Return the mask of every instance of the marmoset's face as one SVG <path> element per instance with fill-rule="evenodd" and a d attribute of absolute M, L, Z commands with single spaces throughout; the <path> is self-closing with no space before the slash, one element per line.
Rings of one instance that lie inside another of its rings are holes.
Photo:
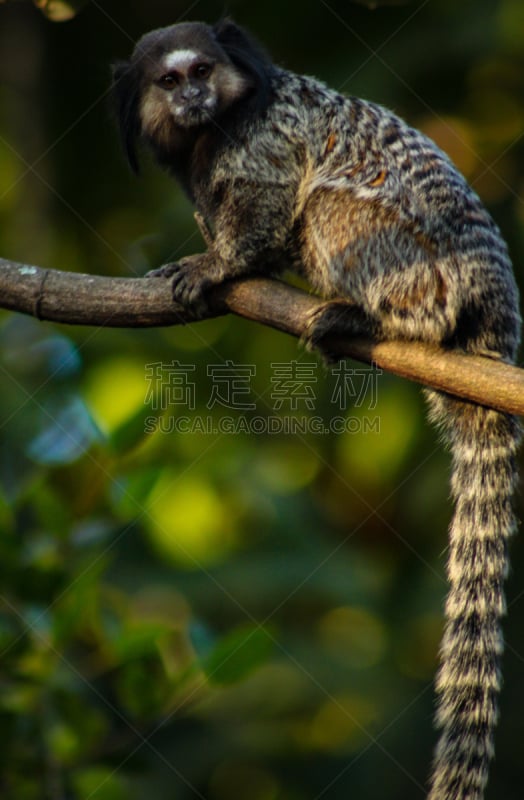
<path fill-rule="evenodd" d="M 166 124 L 173 123 L 179 128 L 197 127 L 211 123 L 235 102 L 245 96 L 252 86 L 250 79 L 235 67 L 217 42 L 197 24 L 182 24 L 148 34 L 138 43 L 133 59 L 142 72 L 140 114 L 143 131 L 154 137 L 156 131 L 162 131 L 165 137 Z"/>

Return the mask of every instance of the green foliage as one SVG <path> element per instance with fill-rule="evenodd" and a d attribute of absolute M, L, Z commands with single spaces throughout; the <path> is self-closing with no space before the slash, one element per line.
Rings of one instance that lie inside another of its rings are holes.
<path fill-rule="evenodd" d="M 202 667 L 210 682 L 220 685 L 234 684 L 245 678 L 255 669 L 266 662 L 272 650 L 272 636 L 261 628 L 251 625 L 244 625 L 232 631 L 220 640 L 216 647 L 202 660 Z"/>
<path fill-rule="evenodd" d="M 348 363 L 341 374 L 325 368 L 288 336 L 225 317 L 180 329 L 141 331 L 61 328 L 3 312 L 0 318 L 0 733 L 0 795 L 8 800 L 144 800 L 148 797 L 274 800 L 421 798 L 431 754 L 432 681 L 439 638 L 449 501 L 446 456 L 425 424 L 418 389 Z M 71 24 L 53 25 L 30 3 L 0 3 L 0 254 L 19 261 L 114 275 L 135 274 L 203 247 L 182 193 L 144 157 L 140 180 L 128 175 L 105 104 L 111 60 L 128 56 L 132 41 L 146 30 L 186 16 L 185 8 L 163 0 L 132 4 L 88 4 Z M 285 65 L 322 77 L 338 88 L 388 104 L 438 139 L 489 205 L 509 241 L 521 283 L 524 259 L 523 162 L 524 31 L 520 0 L 335 3 L 230 4 L 229 11 L 254 30 Z M 490 797 L 521 798 L 519 718 L 524 646 L 519 618 L 522 545 L 515 541 L 506 633 L 505 690 Z M 188 14 L 212 20 L 223 14 L 223 3 L 205 0 Z M 59 5 L 77 12 L 80 3 L 39 3 L 48 14 Z"/>

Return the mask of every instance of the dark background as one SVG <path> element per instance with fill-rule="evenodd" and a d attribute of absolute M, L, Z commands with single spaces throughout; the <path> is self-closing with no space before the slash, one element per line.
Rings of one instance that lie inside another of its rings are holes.
<path fill-rule="evenodd" d="M 336 405 L 336 377 L 288 337 L 231 317 L 157 332 L 59 327 L 4 312 L 0 314 L 0 737 L 0 793 L 14 800 L 193 798 L 267 800 L 422 799 L 434 742 L 432 689 L 445 589 L 446 530 L 451 511 L 448 495 L 448 459 L 426 423 L 419 389 L 393 376 L 354 373 L 351 402 L 344 412 Z M 68 270 L 128 277 L 204 247 L 180 189 L 144 156 L 139 179 L 128 173 L 107 103 L 111 61 L 129 56 L 134 40 L 149 29 L 187 19 L 213 21 L 227 12 L 254 31 L 283 66 L 320 77 L 338 89 L 386 104 L 437 140 L 482 195 L 509 243 L 521 286 L 524 245 L 524 7 L 520 0 L 444 0 L 366 5 L 347 2 L 127 2 L 89 3 L 69 22 L 53 23 L 29 3 L 0 4 L 0 255 L 13 260 Z M 501 721 L 487 798 L 522 798 L 524 636 L 522 630 L 524 548 L 518 536 L 512 546 Z M 277 362 L 295 370 L 297 393 L 278 402 Z M 311 429 L 313 418 L 328 422 L 334 415 L 347 418 L 348 434 L 328 435 Z M 262 427 L 306 419 L 304 433 L 256 433 L 253 418 Z M 194 409 L 183 403 L 190 397 L 172 382 L 183 370 L 194 391 Z M 172 432 L 173 422 L 183 417 L 193 432 Z M 162 421 L 155 433 L 145 433 L 149 416 Z M 213 432 L 227 420 L 238 433 Z M 226 368 L 225 384 L 216 379 L 219 365 Z"/>

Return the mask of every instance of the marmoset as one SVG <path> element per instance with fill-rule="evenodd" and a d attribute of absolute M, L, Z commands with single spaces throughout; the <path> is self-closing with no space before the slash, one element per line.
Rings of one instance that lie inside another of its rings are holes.
<path fill-rule="evenodd" d="M 277 67 L 253 38 L 229 19 L 212 26 L 201 23 L 182 23 L 147 33 L 137 44 L 129 61 L 115 64 L 113 90 L 123 143 L 131 168 L 137 169 L 137 141 L 143 141 L 186 191 L 210 231 L 208 251 L 163 267 L 158 273 L 171 278 L 176 301 L 198 307 L 210 287 L 232 277 L 296 270 L 325 298 L 345 301 L 333 304 L 337 315 L 321 314 L 310 322 L 311 342 L 319 342 L 331 326 L 381 339 L 419 340 L 511 362 L 515 358 L 520 332 L 518 294 L 506 245 L 479 198 L 443 152 L 431 140 L 382 106 L 338 93 L 317 80 Z M 493 750 L 503 644 L 500 621 L 505 609 L 503 584 L 508 570 L 507 545 L 516 525 L 511 503 L 516 481 L 515 457 L 521 433 L 515 417 L 429 390 L 430 419 L 439 426 L 452 452 L 452 493 L 455 505 L 450 531 L 448 571 L 450 586 L 436 688 L 438 699 L 436 718 L 440 731 L 429 791 L 429 800 L 482 800 Z"/>

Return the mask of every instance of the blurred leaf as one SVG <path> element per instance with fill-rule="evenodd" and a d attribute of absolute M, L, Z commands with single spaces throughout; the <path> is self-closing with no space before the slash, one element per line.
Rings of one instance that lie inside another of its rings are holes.
<path fill-rule="evenodd" d="M 26 542 L 23 563 L 26 565 L 44 572 L 58 568 L 62 562 L 62 558 L 56 537 L 47 534 L 43 534 L 32 538 Z"/>
<path fill-rule="evenodd" d="M 317 712 L 308 732 L 310 737 L 310 744 L 319 749 L 329 751 L 341 749 L 351 752 L 357 747 L 368 741 L 369 731 L 381 717 L 382 708 L 377 698 L 365 698 L 356 694 L 347 694 L 342 696 L 332 697 L 325 701 Z"/>
<path fill-rule="evenodd" d="M 212 797 L 218 800 L 232 800 L 232 798 L 249 798 L 249 800 L 284 800 L 284 795 L 281 791 L 277 778 L 269 771 L 253 765 L 233 760 L 219 765 L 212 775 L 211 784 Z M 293 800 L 290 796 L 286 794 L 286 799 Z"/>
<path fill-rule="evenodd" d="M 505 2 L 499 4 L 499 22 L 500 36 L 504 44 L 509 48 L 513 48 L 521 55 L 524 44 L 524 7 L 521 0 L 505 0 Z"/>
<path fill-rule="evenodd" d="M 417 413 L 419 406 L 419 400 L 412 387 L 405 382 L 381 380 L 379 386 L 377 407 L 371 413 L 365 409 L 358 408 L 352 409 L 352 416 L 362 420 L 362 424 L 356 427 L 355 433 L 339 437 L 337 443 L 337 447 L 344 470 L 356 481 L 367 487 L 383 484 L 395 479 L 410 453 L 422 422 L 421 415 Z M 364 424 L 368 416 L 377 421 L 378 425 L 368 430 Z"/>
<path fill-rule="evenodd" d="M 33 485 L 28 492 L 26 500 L 31 502 L 39 525 L 42 529 L 49 532 L 55 541 L 55 548 L 61 539 L 65 539 L 69 535 L 72 519 L 71 509 L 64 499 L 63 495 L 53 486 L 41 482 Z M 45 536 L 39 533 L 38 538 L 45 541 Z"/>
<path fill-rule="evenodd" d="M 150 387 L 148 383 L 146 365 L 138 359 L 112 354 L 112 357 L 99 360 L 90 371 L 85 388 L 85 396 L 95 418 L 102 429 L 111 431 L 120 427 L 136 414 L 140 415 L 146 404 Z"/>
<path fill-rule="evenodd" d="M 68 21 L 75 17 L 80 9 L 87 4 L 87 0 L 62 0 L 34 0 L 36 6 L 41 9 L 44 14 L 52 21 L 59 22 Z"/>
<path fill-rule="evenodd" d="M 10 504 L 2 491 L 0 489 L 0 528 L 5 534 L 7 531 L 12 532 L 13 528 L 14 519 Z"/>
<path fill-rule="evenodd" d="M 0 709 L 16 714 L 24 715 L 31 714 L 36 712 L 41 702 L 41 689 L 39 686 L 26 683 L 3 682 L 1 686 L 0 701 Z"/>
<path fill-rule="evenodd" d="M 11 373 L 35 377 L 35 373 L 43 374 L 54 381 L 69 378 L 79 372 L 82 363 L 79 351 L 74 343 L 66 336 L 57 332 L 50 332 L 44 328 L 34 319 L 23 317 L 15 316 L 8 318 L 0 330 L 0 352 L 3 360 Z"/>
<path fill-rule="evenodd" d="M 320 462 L 317 453 L 304 447 L 300 442 L 287 441 L 285 442 L 271 442 L 271 446 L 267 448 L 259 448 L 259 452 L 254 453 L 253 459 L 257 476 L 263 486 L 278 494 L 286 495 L 297 491 L 312 482 L 319 470 Z"/>
<path fill-rule="evenodd" d="M 385 625 L 379 617 L 365 609 L 353 607 L 339 607 L 330 610 L 321 620 L 319 626 L 320 639 L 326 650 L 332 653 L 334 657 L 356 669 L 368 669 L 376 664 L 383 658 L 387 643 L 387 633 Z"/>
<path fill-rule="evenodd" d="M 160 552 L 176 563 L 182 564 L 188 567 L 200 569 L 204 566 L 223 559 L 229 551 L 234 540 L 234 533 L 231 517 L 227 512 L 225 498 L 207 481 L 205 475 L 197 476 L 178 475 L 170 470 L 164 470 L 148 500 L 146 521 L 153 540 Z"/>
<path fill-rule="evenodd" d="M 112 430 L 109 436 L 109 443 L 114 452 L 120 455 L 124 454 L 144 441 L 147 435 L 146 430 L 146 420 L 149 421 L 157 416 L 154 410 L 155 406 L 155 402 L 153 400 L 140 406 L 133 414 Z"/>
<path fill-rule="evenodd" d="M 73 777 L 73 782 L 78 798 L 89 798 L 89 800 L 130 800 L 135 796 L 131 786 L 122 777 L 117 770 L 101 766 L 93 766 L 87 769 L 79 770 Z"/>
<path fill-rule="evenodd" d="M 63 723 L 55 723 L 48 728 L 46 738 L 50 751 L 54 757 L 63 762 L 71 759 L 79 750 L 80 739 L 78 729 Z"/>
<path fill-rule="evenodd" d="M 86 452 L 95 443 L 103 440 L 102 434 L 92 418 L 85 404 L 77 397 L 73 397 L 59 408 L 55 408 L 55 403 L 48 404 L 48 408 L 41 411 L 41 423 L 44 429 L 32 440 L 27 449 L 28 455 L 35 461 L 41 464 L 52 465 L 69 464 L 76 460 Z"/>
<path fill-rule="evenodd" d="M 53 639 L 55 643 L 67 642 L 76 631 L 77 634 L 92 624 L 98 610 L 101 578 L 107 566 L 107 557 L 101 554 L 95 560 L 90 559 L 87 565 L 79 570 L 79 574 L 70 573 L 70 580 L 68 591 L 64 592 L 57 603 L 56 612 L 53 617 L 52 625 Z"/>
<path fill-rule="evenodd" d="M 143 625 L 128 628 L 122 631 L 117 637 L 112 639 L 111 645 L 119 661 L 127 661 L 140 657 L 158 653 L 157 643 L 159 638 L 165 634 L 168 629 L 166 625 L 158 624 L 141 624 Z"/>
<path fill-rule="evenodd" d="M 99 546 L 106 542 L 110 536 L 114 534 L 115 530 L 115 523 L 109 516 L 99 517 L 93 515 L 78 522 L 74 527 L 69 529 L 71 542 L 78 550 L 95 546 Z"/>
<path fill-rule="evenodd" d="M 171 684 L 166 675 L 161 659 L 150 657 L 131 661 L 124 664 L 119 668 L 119 678 L 117 688 L 119 700 L 124 707 L 126 715 L 130 714 L 144 720 L 154 720 L 160 714 L 164 713 L 171 693 Z"/>
<path fill-rule="evenodd" d="M 136 470 L 126 475 L 119 476 L 111 485 L 111 499 L 116 512 L 122 519 L 128 519 L 143 514 L 150 494 L 159 479 L 160 468 L 156 466 Z"/>
<path fill-rule="evenodd" d="M 199 660 L 205 660 L 212 652 L 216 642 L 216 636 L 214 636 L 210 628 L 198 620 L 190 622 L 188 629 L 188 633 L 191 644 L 194 649 Z"/>
<path fill-rule="evenodd" d="M 101 744 L 108 732 L 110 726 L 107 718 L 102 709 L 90 703 L 88 697 L 81 693 L 82 682 L 76 674 L 68 684 L 65 675 L 66 669 L 70 676 L 72 671 L 62 665 L 63 679 L 53 682 L 53 688 L 52 703 L 49 712 L 49 725 L 46 738 L 46 742 L 57 758 L 66 763 L 74 763 L 77 758 L 84 757 L 93 751 L 99 751 Z"/>
<path fill-rule="evenodd" d="M 210 654 L 202 660 L 201 665 L 210 682 L 214 684 L 230 684 L 235 683 L 245 678 L 258 667 L 267 662 L 274 648 L 274 642 L 268 630 L 255 625 L 243 625 L 232 631 L 219 641 Z"/>

